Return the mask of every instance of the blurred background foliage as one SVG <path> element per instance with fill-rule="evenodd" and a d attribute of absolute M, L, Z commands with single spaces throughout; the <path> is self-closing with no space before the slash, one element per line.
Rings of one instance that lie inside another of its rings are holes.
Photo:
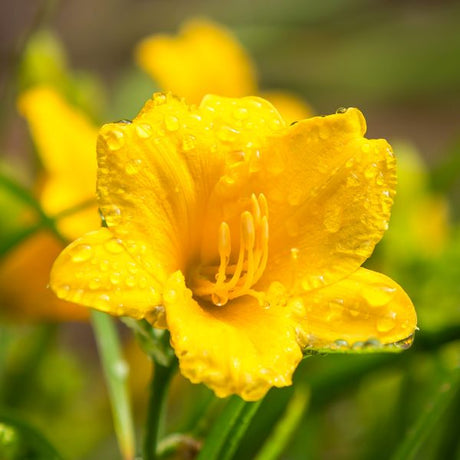
<path fill-rule="evenodd" d="M 70 103 L 82 109 L 95 124 L 133 117 L 157 87 L 134 63 L 133 48 L 140 39 L 155 32 L 176 33 L 181 23 L 191 17 L 207 17 L 228 26 L 255 60 L 260 89 L 286 89 L 296 92 L 319 114 L 333 113 L 338 107 L 357 106 L 364 112 L 369 125 L 368 137 L 385 137 L 393 144 L 399 163 L 399 185 L 390 228 L 368 265 L 394 278 L 408 291 L 417 309 L 420 329 L 410 350 L 400 354 L 310 356 L 296 371 L 294 387 L 271 391 L 262 403 L 234 456 L 239 459 L 441 459 L 460 458 L 459 418 L 460 296 L 460 65 L 459 1 L 332 0 L 327 2 L 292 0 L 265 0 L 218 2 L 207 0 L 78 0 L 35 2 L 20 0 L 0 5 L 0 257 L 4 260 L 38 229 L 53 234 L 53 223 L 43 212 L 34 195 L 41 168 L 24 120 L 17 114 L 16 99 L 22 91 L 38 83 L 49 83 L 60 91 Z M 4 297 L 0 299 L 0 459 L 119 459 L 105 387 L 89 323 L 38 321 L 24 314 L 10 316 Z M 177 375 L 170 391 L 165 433 L 180 433 L 163 442 L 164 457 L 177 446 L 172 458 L 191 458 L 225 404 L 201 386 L 193 386 Z M 126 358 L 131 366 L 130 386 L 139 434 L 145 414 L 150 365 L 129 334 L 120 324 Z"/>

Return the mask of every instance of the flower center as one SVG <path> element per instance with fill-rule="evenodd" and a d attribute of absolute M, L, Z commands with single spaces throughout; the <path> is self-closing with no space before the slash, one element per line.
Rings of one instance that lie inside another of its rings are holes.
<path fill-rule="evenodd" d="M 231 233 L 229 225 L 225 222 L 220 222 L 218 238 L 218 250 L 220 258 L 220 265 L 201 266 L 192 278 L 191 288 L 194 294 L 218 306 L 223 306 L 230 300 L 245 295 L 252 295 L 261 301 L 261 293 L 250 288 L 261 278 L 266 266 L 268 255 L 268 238 L 269 234 L 268 223 L 268 208 L 265 196 L 261 193 L 257 198 L 254 193 L 251 197 L 251 211 L 245 211 L 241 213 L 240 222 L 240 240 L 238 256 L 236 263 L 232 263 Z M 214 277 L 215 281 L 209 281 Z"/>

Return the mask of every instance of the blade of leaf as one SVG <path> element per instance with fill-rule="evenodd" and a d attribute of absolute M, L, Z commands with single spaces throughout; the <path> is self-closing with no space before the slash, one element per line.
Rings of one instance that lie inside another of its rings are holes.
<path fill-rule="evenodd" d="M 231 436 L 238 436 L 238 426 L 243 420 L 249 422 L 261 402 L 253 403 L 249 403 L 236 396 L 232 396 L 225 407 L 208 435 L 204 444 L 196 460 L 222 460 L 221 456 L 224 446 Z M 245 429 L 240 434 L 237 440 L 236 445 L 244 433 Z M 252 406 L 256 406 L 254 413 L 251 412 Z"/>
<path fill-rule="evenodd" d="M 290 401 L 282 418 L 275 427 L 271 435 L 263 446 L 255 460 L 276 460 L 284 450 L 302 418 L 308 406 L 310 395 L 310 389 L 305 386 L 299 385 L 296 389 Z"/>
<path fill-rule="evenodd" d="M 96 311 L 92 311 L 91 316 L 92 323 L 103 367 L 111 403 L 115 430 L 121 451 L 125 460 L 130 460 L 134 458 L 135 452 L 135 444 L 134 427 L 132 417 L 127 383 L 128 371 L 127 365 L 122 356 L 117 331 L 114 323 L 111 317 L 107 314 Z"/>
<path fill-rule="evenodd" d="M 416 458 L 416 456 L 423 443 L 430 434 L 435 426 L 450 404 L 460 387 L 460 366 L 452 370 L 450 374 L 441 384 L 436 393 L 426 406 L 423 411 L 410 428 L 402 442 L 392 457 L 392 460 L 408 460 Z"/>

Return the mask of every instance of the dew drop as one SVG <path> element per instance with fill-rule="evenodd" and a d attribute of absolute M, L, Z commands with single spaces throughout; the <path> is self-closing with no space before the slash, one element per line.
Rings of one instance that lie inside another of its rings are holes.
<path fill-rule="evenodd" d="M 342 225 L 342 210 L 338 207 L 334 207 L 327 209 L 324 218 L 323 223 L 327 232 L 334 233 L 338 232 Z"/>
<path fill-rule="evenodd" d="M 87 245 L 81 244 L 72 249 L 71 254 L 71 260 L 74 262 L 79 263 L 87 261 L 92 257 L 93 253 L 93 248 L 89 245 Z"/>
<path fill-rule="evenodd" d="M 372 165 L 367 168 L 366 169 L 364 173 L 365 177 L 368 179 L 372 179 L 376 177 L 378 170 L 377 171 L 377 166 L 374 162 Z"/>
<path fill-rule="evenodd" d="M 118 360 L 113 364 L 112 371 L 114 375 L 118 378 L 123 380 L 126 379 L 129 374 L 129 367 L 125 360 Z"/>
<path fill-rule="evenodd" d="M 129 175 L 133 175 L 139 172 L 140 168 L 141 168 L 142 160 L 140 159 L 133 159 L 128 162 L 125 168 L 125 172 Z"/>
<path fill-rule="evenodd" d="M 335 341 L 334 344 L 337 348 L 349 348 L 349 345 L 347 341 L 343 339 L 339 339 Z"/>
<path fill-rule="evenodd" d="M 195 136 L 191 135 L 186 135 L 188 136 L 184 136 L 182 143 L 182 148 L 185 153 L 194 149 L 196 145 L 196 140 Z"/>
<path fill-rule="evenodd" d="M 336 114 L 342 114 L 346 113 L 348 109 L 344 107 L 340 107 L 336 110 Z"/>
<path fill-rule="evenodd" d="M 135 263 L 133 262 L 128 262 L 128 272 L 132 274 L 136 274 L 138 271 L 138 269 Z"/>
<path fill-rule="evenodd" d="M 104 246 L 107 251 L 113 254 L 117 254 L 122 252 L 123 250 L 123 248 L 121 244 L 118 240 L 112 239 L 108 241 L 107 241 Z"/>
<path fill-rule="evenodd" d="M 59 298 L 66 298 L 68 295 L 71 289 L 69 285 L 61 285 L 56 289 L 56 293 Z"/>
<path fill-rule="evenodd" d="M 120 282 L 121 277 L 121 273 L 117 272 L 112 272 L 110 276 L 110 282 L 115 285 L 119 284 Z"/>
<path fill-rule="evenodd" d="M 294 314 L 300 317 L 305 318 L 306 313 L 306 309 L 304 303 L 301 299 L 295 299 L 291 301 L 290 301 L 288 305 L 289 310 Z"/>
<path fill-rule="evenodd" d="M 108 260 L 102 260 L 99 265 L 100 270 L 104 272 L 108 270 L 110 263 Z"/>
<path fill-rule="evenodd" d="M 170 289 L 165 292 L 164 293 L 164 298 L 165 302 L 167 302 L 171 303 L 175 301 L 177 297 L 177 291 L 173 289 Z"/>
<path fill-rule="evenodd" d="M 383 173 L 380 171 L 377 176 L 376 180 L 376 184 L 380 186 L 384 185 L 385 183 L 385 179 Z"/>
<path fill-rule="evenodd" d="M 275 118 L 275 119 L 270 120 L 269 125 L 271 129 L 275 131 L 280 129 L 280 128 L 282 125 L 281 121 L 279 119 Z"/>
<path fill-rule="evenodd" d="M 128 276 L 125 281 L 125 282 L 127 286 L 132 288 L 136 286 L 137 282 L 136 277 L 134 276 Z"/>
<path fill-rule="evenodd" d="M 396 325 L 395 318 L 395 313 L 382 317 L 377 320 L 377 324 L 376 326 L 378 331 L 383 333 L 388 332 L 393 329 Z"/>
<path fill-rule="evenodd" d="M 180 125 L 179 123 L 179 119 L 176 117 L 172 115 L 169 115 L 165 116 L 164 120 L 166 128 L 169 131 L 176 131 L 178 130 Z"/>
<path fill-rule="evenodd" d="M 391 287 L 387 286 L 371 285 L 362 290 L 362 295 L 369 305 L 373 307 L 380 307 L 385 305 L 389 303 L 394 297 L 396 293 L 396 288 Z"/>
<path fill-rule="evenodd" d="M 106 309 L 110 301 L 110 296 L 106 294 L 102 294 L 95 300 L 94 306 L 98 309 Z"/>
<path fill-rule="evenodd" d="M 142 123 L 144 124 L 137 125 L 135 129 L 136 130 L 136 134 L 141 138 L 146 139 L 152 136 L 153 133 L 152 126 L 146 123 Z"/>
<path fill-rule="evenodd" d="M 232 128 L 228 126 L 223 126 L 219 129 L 218 133 L 218 137 L 221 141 L 226 142 L 231 142 L 235 140 L 239 133 L 239 131 Z"/>
<path fill-rule="evenodd" d="M 215 305 L 220 307 L 226 305 L 228 301 L 228 295 L 219 293 L 213 292 L 211 296 L 212 302 Z"/>
<path fill-rule="evenodd" d="M 154 93 L 153 98 L 155 105 L 161 105 L 166 103 L 167 102 L 167 98 L 165 94 L 160 92 L 156 92 L 158 93 Z"/>
<path fill-rule="evenodd" d="M 234 118 L 238 120 L 242 120 L 247 118 L 249 116 L 247 108 L 243 107 L 238 107 L 240 108 L 235 109 L 233 113 Z"/>
<path fill-rule="evenodd" d="M 106 133 L 105 137 L 107 144 L 108 148 L 113 151 L 119 150 L 124 144 L 125 141 L 124 134 L 121 130 L 113 129 Z"/>

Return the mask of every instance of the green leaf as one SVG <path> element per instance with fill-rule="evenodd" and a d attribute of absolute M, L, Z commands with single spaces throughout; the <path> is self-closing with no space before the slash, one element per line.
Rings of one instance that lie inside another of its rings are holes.
<path fill-rule="evenodd" d="M 198 457 L 197 460 L 227 460 L 232 457 L 258 408 L 262 400 L 254 403 L 250 403 L 243 400 L 237 396 L 232 396 L 208 435 L 208 436 Z"/>
<path fill-rule="evenodd" d="M 295 390 L 294 394 L 289 402 L 284 414 L 273 430 L 271 435 L 266 442 L 257 456 L 255 460 L 276 460 L 286 447 L 293 433 L 297 428 L 308 405 L 310 397 L 310 391 L 308 387 L 300 385 Z"/>
<path fill-rule="evenodd" d="M 392 460 L 410 460 L 416 458 L 424 442 L 430 435 L 449 406 L 460 387 L 460 367 L 456 366 L 439 386 L 437 391 L 423 409 L 423 411 L 408 430 L 402 442 L 392 457 Z"/>
<path fill-rule="evenodd" d="M 91 314 L 92 322 L 108 388 L 113 413 L 115 430 L 123 457 L 126 460 L 134 458 L 135 448 L 135 442 L 134 429 L 129 398 L 127 382 L 129 371 L 126 363 L 122 356 L 117 331 L 114 323 L 111 317 L 107 314 L 93 310 Z"/>

